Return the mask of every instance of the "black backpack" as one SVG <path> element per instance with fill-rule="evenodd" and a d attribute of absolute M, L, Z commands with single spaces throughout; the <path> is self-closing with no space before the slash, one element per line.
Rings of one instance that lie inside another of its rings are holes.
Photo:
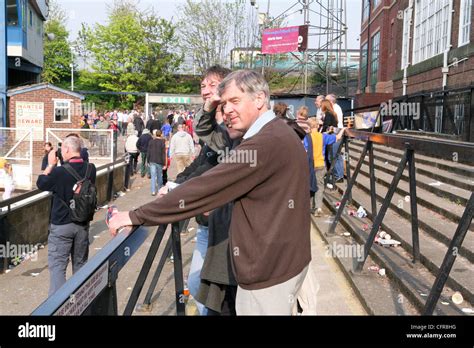
<path fill-rule="evenodd" d="M 95 186 L 90 179 L 91 169 L 92 171 L 92 165 L 88 163 L 85 177 L 81 178 L 79 174 L 75 171 L 69 163 L 65 163 L 63 166 L 66 170 L 69 173 L 77 180 L 74 190 L 73 198 L 70 202 L 70 204 L 66 204 L 61 198 L 61 200 L 69 209 L 72 222 L 82 224 L 92 221 L 97 205 L 97 194 Z"/>

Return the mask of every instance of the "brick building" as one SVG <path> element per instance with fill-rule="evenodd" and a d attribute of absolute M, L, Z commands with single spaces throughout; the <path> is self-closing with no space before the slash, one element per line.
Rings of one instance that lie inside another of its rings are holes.
<path fill-rule="evenodd" d="M 445 88 L 449 89 L 469 86 L 474 79 L 474 30 L 471 30 L 473 13 L 472 0 L 363 0 L 361 35 L 361 64 L 358 94 L 360 104 L 365 101 L 394 97 L 426 91 L 436 91 Z"/>
<path fill-rule="evenodd" d="M 472 141 L 473 121 L 470 115 L 474 75 L 474 40 L 472 0 L 362 0 L 361 47 L 361 58 L 358 93 L 356 97 L 356 106 L 374 105 L 393 98 L 420 96 L 418 102 L 423 103 L 423 117 L 426 122 L 417 124 L 418 128 L 430 131 L 452 133 Z"/>
<path fill-rule="evenodd" d="M 71 129 L 80 128 L 80 119 L 82 108 L 82 101 L 85 96 L 45 83 L 16 88 L 8 90 L 8 116 L 7 123 L 8 127 L 17 128 L 34 128 L 33 136 L 34 144 L 34 156 L 41 156 L 43 152 L 43 145 L 46 138 L 46 128 L 62 128 Z"/>

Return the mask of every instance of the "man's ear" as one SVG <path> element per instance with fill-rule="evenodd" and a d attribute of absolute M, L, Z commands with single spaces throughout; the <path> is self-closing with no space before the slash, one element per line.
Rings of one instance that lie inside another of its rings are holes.
<path fill-rule="evenodd" d="M 266 104 L 265 99 L 265 93 L 263 92 L 259 92 L 255 97 L 255 102 L 258 109 L 261 110 Z"/>

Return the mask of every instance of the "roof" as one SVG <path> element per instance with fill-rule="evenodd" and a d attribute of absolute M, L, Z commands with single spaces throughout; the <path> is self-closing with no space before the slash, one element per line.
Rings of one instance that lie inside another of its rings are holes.
<path fill-rule="evenodd" d="M 66 94 L 79 99 L 83 100 L 86 98 L 81 94 L 80 94 L 64 89 L 58 87 L 51 84 L 45 83 L 39 83 L 41 84 L 37 84 L 27 85 L 7 90 L 7 95 L 8 97 L 13 96 L 19 94 L 35 91 L 48 88 L 64 94 Z"/>

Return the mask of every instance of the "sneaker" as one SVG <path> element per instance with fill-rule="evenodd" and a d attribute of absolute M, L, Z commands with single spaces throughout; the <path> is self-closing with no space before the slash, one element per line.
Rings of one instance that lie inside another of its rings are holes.
<path fill-rule="evenodd" d="M 156 193 L 154 192 L 151 193 L 152 196 L 156 196 Z"/>
<path fill-rule="evenodd" d="M 337 183 L 342 183 L 344 180 L 344 178 L 342 177 L 337 179 L 334 181 Z"/>

